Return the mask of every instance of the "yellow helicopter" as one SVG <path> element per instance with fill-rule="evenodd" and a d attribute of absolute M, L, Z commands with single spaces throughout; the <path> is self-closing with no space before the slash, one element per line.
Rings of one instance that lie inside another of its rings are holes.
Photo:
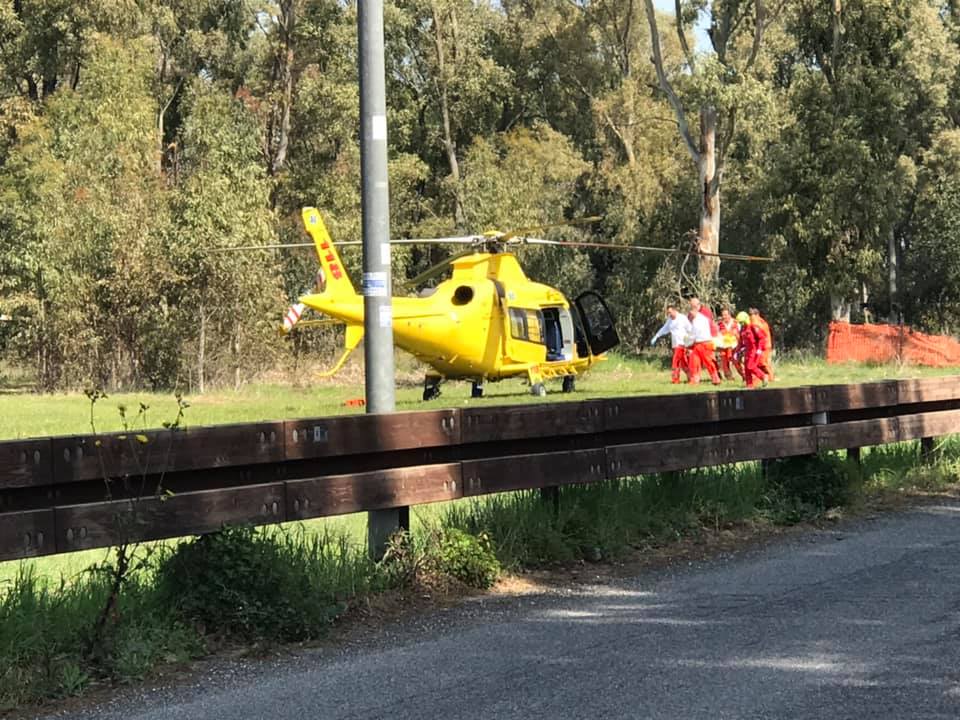
<path fill-rule="evenodd" d="M 423 400 L 438 397 L 443 379 L 471 380 L 473 398 L 482 396 L 484 382 L 516 377 L 526 378 L 534 395 L 546 395 L 545 379 L 561 379 L 564 393 L 575 390 L 575 377 L 603 359 L 605 352 L 619 343 L 611 312 L 597 293 L 583 293 L 571 304 L 559 290 L 527 279 L 515 255 L 503 249 L 516 235 L 490 234 L 445 240 L 470 244 L 472 249 L 458 253 L 409 282 L 416 286 L 452 266 L 452 276 L 419 297 L 392 297 L 392 323 L 395 344 L 433 369 L 425 378 Z M 320 264 L 316 292 L 303 295 L 286 316 L 283 329 L 288 332 L 297 324 L 305 306 L 346 325 L 345 350 L 328 375 L 336 374 L 363 337 L 364 301 L 348 277 L 318 210 L 306 207 L 301 215 L 314 244 Z"/>
<path fill-rule="evenodd" d="M 575 378 L 605 358 L 604 354 L 620 342 L 608 304 L 596 292 L 587 291 L 570 302 L 558 289 L 528 279 L 509 246 L 525 244 L 623 249 L 673 253 L 674 249 L 548 240 L 526 236 L 527 228 L 506 233 L 494 232 L 462 237 L 407 241 L 463 244 L 469 246 L 404 284 L 413 288 L 452 268 L 451 277 L 422 292 L 419 297 L 392 297 L 392 325 L 395 344 L 430 367 L 424 383 L 423 400 L 438 398 L 443 380 L 471 380 L 473 397 L 482 397 L 484 382 L 517 377 L 526 379 L 534 396 L 546 396 L 546 380 L 561 379 L 563 393 L 575 391 Z M 289 332 L 297 325 L 345 324 L 345 350 L 332 368 L 321 376 L 334 376 L 363 339 L 364 297 L 357 293 L 334 246 L 359 242 L 333 242 L 317 208 L 303 208 L 302 219 L 313 243 L 261 246 L 257 249 L 314 245 L 320 265 L 314 291 L 300 297 L 285 315 L 282 332 Z M 307 307 L 322 314 L 326 319 L 300 321 Z M 746 260 L 767 260 L 750 256 L 716 253 L 721 257 Z M 560 223 L 556 226 L 598 221 L 597 217 Z"/>

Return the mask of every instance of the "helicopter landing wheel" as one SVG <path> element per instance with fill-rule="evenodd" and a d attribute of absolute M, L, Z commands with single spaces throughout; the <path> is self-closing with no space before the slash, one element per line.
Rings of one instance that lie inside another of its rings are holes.
<path fill-rule="evenodd" d="M 440 379 L 428 377 L 425 381 L 422 398 L 424 402 L 436 399 L 441 396 L 440 383 Z"/>
<path fill-rule="evenodd" d="M 548 394 L 545 385 L 542 383 L 536 383 L 531 386 L 531 394 L 537 397 L 544 397 Z"/>
<path fill-rule="evenodd" d="M 471 398 L 483 398 L 483 383 L 478 381 L 473 381 L 471 389 Z"/>
<path fill-rule="evenodd" d="M 568 375 L 563 377 L 562 386 L 562 393 L 571 393 L 575 391 L 575 376 Z"/>

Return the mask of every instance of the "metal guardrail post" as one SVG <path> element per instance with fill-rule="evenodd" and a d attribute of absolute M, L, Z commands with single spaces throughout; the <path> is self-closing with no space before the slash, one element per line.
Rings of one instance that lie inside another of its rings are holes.
<path fill-rule="evenodd" d="M 848 460 L 856 464 L 858 467 L 861 466 L 862 461 L 861 454 L 861 447 L 853 447 L 846 450 Z"/>
<path fill-rule="evenodd" d="M 552 505 L 554 519 L 559 518 L 560 506 L 560 490 L 559 486 L 552 486 L 541 488 L 540 493 L 541 500 L 546 504 Z"/>
<path fill-rule="evenodd" d="M 934 464 L 939 458 L 939 448 L 936 441 L 938 439 L 934 437 L 922 437 L 920 445 L 920 461 L 926 464 Z"/>

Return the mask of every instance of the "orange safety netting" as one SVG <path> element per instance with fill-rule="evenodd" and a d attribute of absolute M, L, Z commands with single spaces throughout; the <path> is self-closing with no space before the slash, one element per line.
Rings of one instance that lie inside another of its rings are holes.
<path fill-rule="evenodd" d="M 854 325 L 844 322 L 831 322 L 827 349 L 827 361 L 831 363 L 851 362 L 871 362 L 882 363 L 895 361 L 910 364 L 940 367 L 960 365 L 960 342 L 948 336 L 929 335 L 914 331 L 906 326 L 876 324 L 866 325 Z"/>

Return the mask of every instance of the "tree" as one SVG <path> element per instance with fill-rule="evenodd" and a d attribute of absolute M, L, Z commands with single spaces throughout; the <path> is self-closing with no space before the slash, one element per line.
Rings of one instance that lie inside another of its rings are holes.
<path fill-rule="evenodd" d="M 529 129 L 521 127 L 489 138 L 477 138 L 466 152 L 464 162 L 464 194 L 469 199 L 467 221 L 471 227 L 508 229 L 555 223 L 562 218 L 565 207 L 575 200 L 576 183 L 590 168 L 566 137 L 544 125 L 537 125 Z M 562 288 L 572 295 L 589 288 L 594 277 L 587 253 L 569 249 L 528 247 L 523 250 L 521 259 L 526 273 L 537 280 Z M 553 232 L 572 239 L 569 229 L 561 228 Z"/>
<path fill-rule="evenodd" d="M 960 253 L 952 239 L 960 218 L 960 130 L 953 128 L 941 131 L 934 139 L 932 147 L 924 153 L 916 184 L 916 200 L 904 234 L 909 240 L 909 251 L 905 253 L 901 278 L 904 315 L 908 322 L 936 332 L 957 334 L 960 329 L 954 309 L 960 301 Z"/>
<path fill-rule="evenodd" d="M 76 88 L 60 88 L 44 99 L 44 114 L 34 114 L 16 128 L 17 141 L 7 156 L 2 184 L 5 201 L 0 222 L 11 238 L 3 248 L 3 263 L 14 273 L 5 302 L 19 329 L 17 348 L 36 362 L 43 388 L 86 383 L 117 388 L 150 381 L 152 359 L 145 354 L 152 329 L 162 324 L 162 309 L 153 302 L 152 287 L 170 270 L 159 250 L 159 238 L 167 218 L 164 194 L 152 169 L 156 144 L 152 120 L 154 108 L 150 91 L 150 52 L 146 42 L 118 42 L 106 36 L 94 35 L 86 47 L 85 71 Z"/>
<path fill-rule="evenodd" d="M 190 84 L 184 101 L 186 114 L 179 141 L 182 148 L 182 181 L 174 202 L 176 229 L 168 236 L 167 254 L 175 259 L 181 279 L 169 288 L 171 306 L 191 330 L 185 339 L 195 348 L 197 385 L 202 393 L 208 374 L 208 359 L 213 355 L 217 365 L 231 367 L 231 382 L 237 387 L 243 380 L 243 371 L 263 365 L 275 346 L 277 320 L 271 317 L 270 309 L 282 306 L 278 268 L 268 253 L 229 252 L 230 247 L 266 244 L 274 238 L 273 218 L 269 208 L 270 185 L 260 152 L 257 121 L 244 104 L 210 81 L 198 78 Z"/>
<path fill-rule="evenodd" d="M 404 0 L 396 5 L 396 13 L 390 17 L 389 48 L 392 83 L 391 96 L 398 99 L 401 106 L 409 106 L 415 114 L 409 137 L 418 146 L 421 158 L 433 169 L 438 166 L 436 150 L 440 150 L 448 173 L 446 192 L 452 200 L 452 213 L 455 229 L 466 231 L 467 208 L 462 185 L 461 154 L 472 138 L 492 131 L 501 115 L 502 99 L 508 88 L 509 72 L 497 63 L 492 52 L 493 36 L 502 18 L 489 3 L 470 0 Z"/>
<path fill-rule="evenodd" d="M 678 130 L 697 171 L 700 197 L 699 250 L 705 253 L 718 253 L 720 246 L 720 192 L 729 148 L 736 132 L 738 112 L 761 102 L 763 92 L 762 83 L 754 71 L 759 57 L 765 31 L 781 6 L 769 13 L 764 0 L 716 0 L 711 4 L 709 36 L 714 53 L 712 57 L 696 57 L 687 38 L 686 26 L 702 10 L 701 3 L 676 1 L 674 21 L 677 37 L 684 54 L 686 75 L 681 74 L 674 82 L 668 76 L 684 69 L 670 69 L 664 61 L 657 16 L 652 0 L 644 0 L 652 47 L 652 59 L 659 87 L 668 100 L 676 118 Z M 716 278 L 719 270 L 719 259 L 712 257 L 700 257 L 700 279 L 707 281 Z M 685 104 L 675 85 L 686 89 L 699 115 L 699 133 L 695 139 L 691 126 L 689 105 Z"/>
<path fill-rule="evenodd" d="M 859 0 L 835 4 L 830 9 L 813 2 L 798 3 L 788 25 L 797 51 L 784 63 L 793 118 L 772 155 L 767 181 L 766 219 L 775 230 L 771 239 L 782 262 L 796 263 L 817 307 L 795 310 L 819 320 L 856 318 L 863 304 L 875 315 L 898 320 L 895 270 L 903 252 L 909 252 L 912 208 L 916 207 L 918 172 L 936 135 L 949 123 L 950 95 L 958 74 L 958 52 L 936 3 L 899 0 Z"/>

